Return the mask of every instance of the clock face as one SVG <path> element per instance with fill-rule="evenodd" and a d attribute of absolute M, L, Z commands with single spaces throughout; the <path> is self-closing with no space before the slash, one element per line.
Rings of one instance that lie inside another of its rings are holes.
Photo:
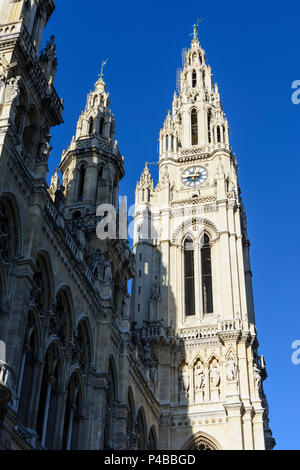
<path fill-rule="evenodd" d="M 207 179 L 208 175 L 208 173 L 206 169 L 202 167 L 196 166 L 197 167 L 192 167 L 186 170 L 182 175 L 182 181 L 185 186 L 191 187 L 195 187 L 199 186 L 204 183 Z"/>

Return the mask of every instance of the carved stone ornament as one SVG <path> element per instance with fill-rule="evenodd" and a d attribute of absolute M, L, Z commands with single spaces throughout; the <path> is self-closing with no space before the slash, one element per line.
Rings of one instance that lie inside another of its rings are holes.
<path fill-rule="evenodd" d="M 215 358 L 211 364 L 209 372 L 211 385 L 214 388 L 218 388 L 220 384 L 220 378 L 219 365 L 217 360 Z"/>
<path fill-rule="evenodd" d="M 230 353 L 230 354 L 227 359 L 227 361 L 225 367 L 226 377 L 227 381 L 236 381 L 237 379 L 237 366 L 234 357 L 233 353 Z"/>

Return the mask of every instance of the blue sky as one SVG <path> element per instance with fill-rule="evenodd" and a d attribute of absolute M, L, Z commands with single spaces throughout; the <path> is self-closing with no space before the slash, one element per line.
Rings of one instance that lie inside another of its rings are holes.
<path fill-rule="evenodd" d="M 102 2 L 98 0 L 78 1 L 56 1 L 57 8 L 47 27 L 45 39 L 53 33 L 56 37 L 59 65 L 55 87 L 65 103 L 64 124 L 52 130 L 54 148 L 50 161 L 51 174 L 60 161 L 61 151 L 66 148 L 75 130 L 77 120 L 86 100 L 86 95 L 93 87 L 99 73 L 102 59 L 110 58 L 104 73 L 108 90 L 111 94 L 111 107 L 116 119 L 118 141 L 121 153 L 125 156 L 126 174 L 121 186 L 121 194 L 128 194 L 129 204 L 133 204 L 135 186 L 146 161 L 157 161 L 157 139 L 176 87 L 176 71 L 181 65 L 181 49 L 190 45 L 193 22 L 203 17 L 198 36 L 220 90 L 223 106 L 229 120 L 231 132 L 231 144 L 239 162 L 239 178 L 248 219 L 257 325 L 261 354 L 265 355 L 269 376 L 264 386 L 269 400 L 271 427 L 279 449 L 300 449 L 299 423 L 300 419 L 299 391 L 300 383 L 300 366 L 291 364 L 292 342 L 300 338 L 299 230 L 300 226 L 298 210 L 300 166 L 299 138 L 300 134 L 300 105 L 291 103 L 292 82 L 300 79 L 299 2 L 253 1 L 248 3 L 237 1 L 192 2 L 188 3 L 176 0 L 144 2 Z"/>

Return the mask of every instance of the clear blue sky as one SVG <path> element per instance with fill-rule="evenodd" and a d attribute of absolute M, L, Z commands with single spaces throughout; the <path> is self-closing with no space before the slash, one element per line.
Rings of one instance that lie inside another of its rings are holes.
<path fill-rule="evenodd" d="M 121 186 L 121 193 L 129 196 L 129 202 L 133 203 L 135 186 L 146 161 L 156 161 L 159 130 L 171 105 L 173 93 L 176 86 L 176 71 L 181 65 L 181 49 L 189 46 L 193 22 L 203 17 L 199 35 L 220 90 L 223 106 L 229 120 L 231 132 L 231 144 L 239 162 L 241 187 L 248 218 L 249 237 L 252 243 L 251 251 L 257 326 L 261 352 L 266 358 L 269 376 L 264 386 L 269 400 L 271 428 L 277 441 L 277 449 L 300 449 L 299 412 L 300 365 L 296 366 L 291 363 L 291 343 L 300 337 L 299 229 L 300 121 L 300 105 L 291 104 L 292 82 L 300 79 L 299 1 L 254 1 L 247 3 L 238 1 L 188 2 L 173 0 L 144 2 L 115 0 L 114 2 L 56 0 L 57 8 L 46 30 L 46 36 L 56 34 L 59 65 L 55 89 L 65 101 L 64 124 L 53 130 L 53 150 L 50 163 L 51 173 L 58 164 L 62 149 L 66 148 L 75 130 L 77 119 L 86 102 L 86 95 L 97 79 L 102 59 L 109 58 L 104 75 L 111 95 L 111 107 L 116 119 L 119 147 L 126 160 L 126 174 Z"/>

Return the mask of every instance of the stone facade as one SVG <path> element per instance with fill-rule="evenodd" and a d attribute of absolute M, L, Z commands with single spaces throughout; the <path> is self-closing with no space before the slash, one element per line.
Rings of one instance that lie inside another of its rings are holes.
<path fill-rule="evenodd" d="M 181 88 L 161 132 L 160 179 L 155 189 L 147 165 L 137 188 L 136 199 L 134 256 L 126 239 L 118 237 L 99 237 L 98 227 L 106 223 L 105 214 L 97 209 L 110 204 L 118 214 L 118 186 L 124 175 L 124 161 L 115 138 L 115 122 L 102 72 L 87 98 L 87 104 L 79 118 L 75 134 L 48 186 L 46 180 L 51 149 L 51 128 L 62 123 L 63 104 L 54 87 L 57 64 L 55 37 L 51 37 L 43 51 L 41 45 L 44 29 L 55 8 L 53 0 L 2 0 L 0 8 L 0 420 L 0 449 L 24 450 L 39 449 L 133 449 L 271 449 L 274 443 L 268 424 L 268 410 L 262 384 L 266 374 L 264 359 L 258 356 L 251 287 L 251 278 L 245 217 L 238 186 L 235 158 L 229 144 L 228 124 L 223 113 L 217 88 L 212 88 L 210 71 L 197 37 L 193 40 L 182 75 Z M 213 311 L 206 312 L 211 303 L 209 277 L 203 282 L 202 249 L 211 250 Z M 186 239 L 194 259 L 195 273 L 187 279 L 184 259 Z M 186 312 L 186 293 L 193 277 L 195 290 L 194 312 Z M 127 289 L 128 280 L 134 279 L 132 302 Z M 154 233 L 144 237 L 145 219 Z M 209 239 L 208 245 L 201 245 L 202 231 Z M 191 108 L 196 109 L 197 119 L 190 122 Z M 118 221 L 112 230 L 121 230 Z M 181 175 L 192 167 L 196 170 Z"/>

